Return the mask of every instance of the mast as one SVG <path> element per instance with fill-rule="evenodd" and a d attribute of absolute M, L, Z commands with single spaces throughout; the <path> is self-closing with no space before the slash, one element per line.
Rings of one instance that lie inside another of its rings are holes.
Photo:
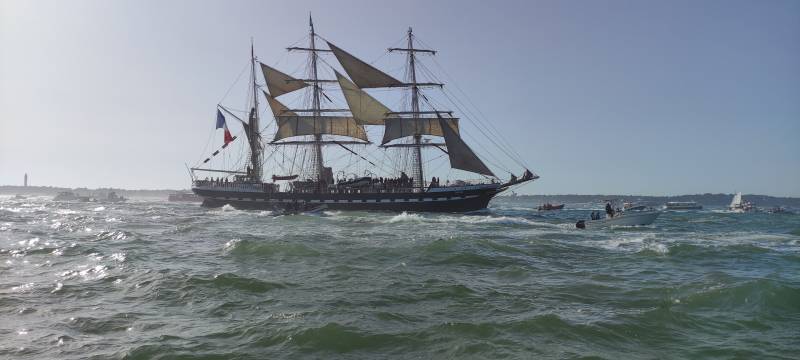
<path fill-rule="evenodd" d="M 319 129 L 319 125 L 317 119 L 320 115 L 320 91 L 318 75 L 317 60 L 317 50 L 315 44 L 315 32 L 312 18 L 309 15 L 310 35 L 310 48 L 311 64 L 313 87 L 312 106 L 311 108 L 314 119 L 315 129 Z M 322 151 L 322 134 L 314 134 L 313 151 L 312 163 L 314 174 L 313 173 L 314 180 L 321 182 L 323 179 L 324 167 Z"/>
<path fill-rule="evenodd" d="M 413 46 L 413 36 L 412 29 L 410 26 L 408 30 L 407 51 L 410 74 L 411 96 L 411 110 L 415 117 L 419 117 L 419 90 L 416 77 L 415 64 L 415 54 Z M 424 187 L 424 179 L 421 148 L 421 135 L 419 129 L 415 129 L 414 140 L 414 145 L 412 149 L 412 174 L 414 187 L 420 188 Z"/>
<path fill-rule="evenodd" d="M 253 41 L 251 37 L 251 64 L 253 105 L 251 111 L 249 122 L 250 132 L 248 133 L 251 151 L 251 158 L 250 160 L 252 168 L 250 176 L 253 181 L 260 182 L 262 181 L 262 147 L 260 141 L 260 134 L 259 115 L 256 76 L 256 66 L 255 68 L 256 59 L 254 53 Z"/>

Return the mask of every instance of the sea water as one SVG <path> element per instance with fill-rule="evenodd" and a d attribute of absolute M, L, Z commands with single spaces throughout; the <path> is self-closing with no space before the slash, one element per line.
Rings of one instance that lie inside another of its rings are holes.
<path fill-rule="evenodd" d="M 0 359 L 111 359 L 386 358 L 590 358 L 607 359 L 700 358 L 798 358 L 800 346 L 800 214 L 732 214 L 718 209 L 663 213 L 651 227 L 578 230 L 573 224 L 601 205 L 567 205 L 567 211 L 537 212 L 536 205 L 521 198 L 496 199 L 488 210 L 469 214 L 439 214 L 330 211 L 311 215 L 279 215 L 265 211 L 239 211 L 231 208 L 205 209 L 195 204 L 142 199 L 119 204 L 57 203 L 44 198 L 21 199 L 0 198 Z"/>

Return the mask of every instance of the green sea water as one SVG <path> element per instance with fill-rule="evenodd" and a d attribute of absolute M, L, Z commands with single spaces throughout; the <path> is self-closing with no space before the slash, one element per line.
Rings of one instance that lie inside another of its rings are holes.
<path fill-rule="evenodd" d="M 19 199 L 0 198 L 0 359 L 334 359 L 419 358 L 666 359 L 797 359 L 800 345 L 800 214 L 733 214 L 718 210 L 663 213 L 652 227 L 575 230 L 575 219 L 584 218 L 600 204 L 568 204 L 566 211 L 542 213 L 524 199 L 496 199 L 486 211 L 469 214 L 429 214 L 349 212 L 277 216 L 268 212 L 200 208 L 196 205 L 139 200 L 121 204 L 55 203 L 46 198 Z"/>

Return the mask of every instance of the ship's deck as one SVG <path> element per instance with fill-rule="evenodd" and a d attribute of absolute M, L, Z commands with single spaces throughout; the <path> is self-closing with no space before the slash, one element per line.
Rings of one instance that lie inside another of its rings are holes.
<path fill-rule="evenodd" d="M 500 183 L 460 184 L 456 185 L 420 188 L 395 186 L 385 186 L 385 184 L 377 183 L 356 187 L 351 187 L 339 186 L 332 184 L 325 187 L 301 188 L 292 188 L 288 190 L 281 191 L 277 184 L 271 183 L 229 182 L 219 182 L 202 180 L 194 181 L 193 189 L 202 190 L 252 193 L 250 192 L 261 193 L 302 194 L 387 194 L 410 193 L 438 193 L 493 189 L 500 187 Z"/>

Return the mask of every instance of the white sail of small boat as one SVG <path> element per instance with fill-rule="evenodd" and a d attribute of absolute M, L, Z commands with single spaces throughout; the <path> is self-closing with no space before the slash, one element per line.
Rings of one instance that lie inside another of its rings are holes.
<path fill-rule="evenodd" d="M 737 192 L 734 196 L 729 206 L 729 208 L 733 209 L 736 208 L 741 207 L 742 203 L 742 194 L 741 192 Z"/>
<path fill-rule="evenodd" d="M 753 210 L 753 204 L 749 202 L 743 200 L 741 192 L 737 192 L 734 196 L 729 206 L 729 210 L 733 212 L 740 213 L 747 212 Z"/>

